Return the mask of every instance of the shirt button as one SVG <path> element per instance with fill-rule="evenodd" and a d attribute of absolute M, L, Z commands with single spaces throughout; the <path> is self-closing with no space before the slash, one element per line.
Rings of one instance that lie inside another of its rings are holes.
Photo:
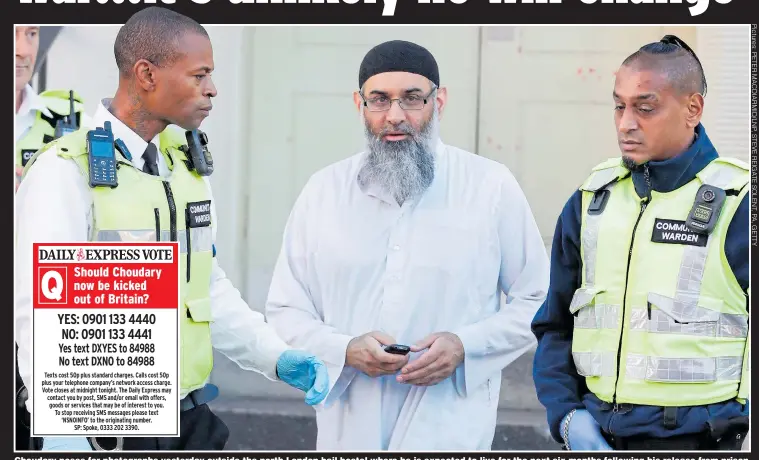
<path fill-rule="evenodd" d="M 396 245 L 391 248 L 396 251 L 400 250 L 400 246 Z"/>

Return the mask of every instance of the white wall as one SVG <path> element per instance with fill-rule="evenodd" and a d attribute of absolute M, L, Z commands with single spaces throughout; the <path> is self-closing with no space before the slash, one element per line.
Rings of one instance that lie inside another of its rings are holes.
<path fill-rule="evenodd" d="M 750 26 L 716 27 L 700 27 L 697 31 L 698 54 L 704 68 L 707 79 L 708 90 L 706 95 L 703 121 L 711 140 L 715 143 L 721 155 L 736 157 L 750 164 L 750 108 L 751 100 L 749 96 L 750 68 L 751 64 L 749 58 L 751 52 L 750 37 Z"/>

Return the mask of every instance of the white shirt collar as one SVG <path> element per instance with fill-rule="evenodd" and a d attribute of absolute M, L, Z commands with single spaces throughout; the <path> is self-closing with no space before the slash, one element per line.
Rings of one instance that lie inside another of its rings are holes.
<path fill-rule="evenodd" d="M 104 122 L 108 120 L 111 124 L 111 130 L 115 139 L 122 139 L 132 157 L 131 161 L 135 168 L 142 170 L 144 163 L 142 156 L 149 144 L 130 128 L 112 114 L 108 109 L 113 99 L 107 98 L 101 100 L 93 119 L 93 127 L 104 127 Z M 151 141 L 160 151 L 159 135 L 156 135 Z M 163 158 L 159 153 L 157 160 L 160 171 L 161 169 Z"/>
<path fill-rule="evenodd" d="M 43 98 L 27 83 L 22 92 L 23 94 L 23 101 L 16 116 L 20 117 L 36 111 L 42 112 L 46 116 L 52 118 L 52 115 L 46 105 Z"/>

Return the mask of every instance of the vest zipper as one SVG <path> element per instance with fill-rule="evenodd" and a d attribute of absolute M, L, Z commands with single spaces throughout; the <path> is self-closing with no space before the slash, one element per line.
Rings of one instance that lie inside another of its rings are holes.
<path fill-rule="evenodd" d="M 185 209 L 185 226 L 186 238 L 187 258 L 187 262 L 186 281 L 189 283 L 191 275 L 191 268 L 190 264 L 191 258 L 191 234 L 190 222 L 191 224 L 189 208 Z"/>
<path fill-rule="evenodd" d="M 645 210 L 650 203 L 651 199 L 651 188 L 650 175 L 647 163 L 643 165 L 644 172 L 643 172 L 647 187 L 646 196 L 641 202 L 639 214 L 635 223 L 632 233 L 631 241 L 629 247 L 624 290 L 622 308 L 622 324 L 620 334 L 617 358 L 617 368 L 615 386 L 613 397 L 613 412 L 615 415 L 618 411 L 618 404 L 616 400 L 616 394 L 620 376 L 621 358 L 621 351 L 624 333 L 624 325 L 626 305 L 627 292 L 631 259 L 637 227 Z M 611 427 L 611 419 L 608 426 Z"/>
<path fill-rule="evenodd" d="M 155 219 L 156 241 L 160 242 L 161 240 L 161 234 L 160 217 L 160 213 L 159 208 L 154 208 Z"/>
<path fill-rule="evenodd" d="M 164 187 L 169 207 L 170 215 L 170 241 L 177 241 L 176 216 L 176 208 L 171 188 L 168 182 L 163 181 L 162 183 Z"/>

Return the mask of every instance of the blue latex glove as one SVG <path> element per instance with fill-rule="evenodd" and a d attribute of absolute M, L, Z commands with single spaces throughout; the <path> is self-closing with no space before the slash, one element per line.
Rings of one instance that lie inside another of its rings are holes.
<path fill-rule="evenodd" d="M 94 451 L 93 450 L 86 437 L 44 437 L 42 450 L 45 451 Z"/>
<path fill-rule="evenodd" d="M 573 451 L 586 451 L 613 450 L 608 444 L 602 435 L 600 426 L 588 411 L 584 409 L 579 409 L 574 414 L 569 422 L 568 433 L 569 448 Z M 561 424 L 563 430 L 566 415 Z"/>
<path fill-rule="evenodd" d="M 305 401 L 307 405 L 315 405 L 321 402 L 327 395 L 329 387 L 329 379 L 327 370 L 323 362 L 313 355 L 300 350 L 289 350 L 282 353 L 277 362 L 277 374 L 280 379 L 291 386 L 306 392 Z"/>

